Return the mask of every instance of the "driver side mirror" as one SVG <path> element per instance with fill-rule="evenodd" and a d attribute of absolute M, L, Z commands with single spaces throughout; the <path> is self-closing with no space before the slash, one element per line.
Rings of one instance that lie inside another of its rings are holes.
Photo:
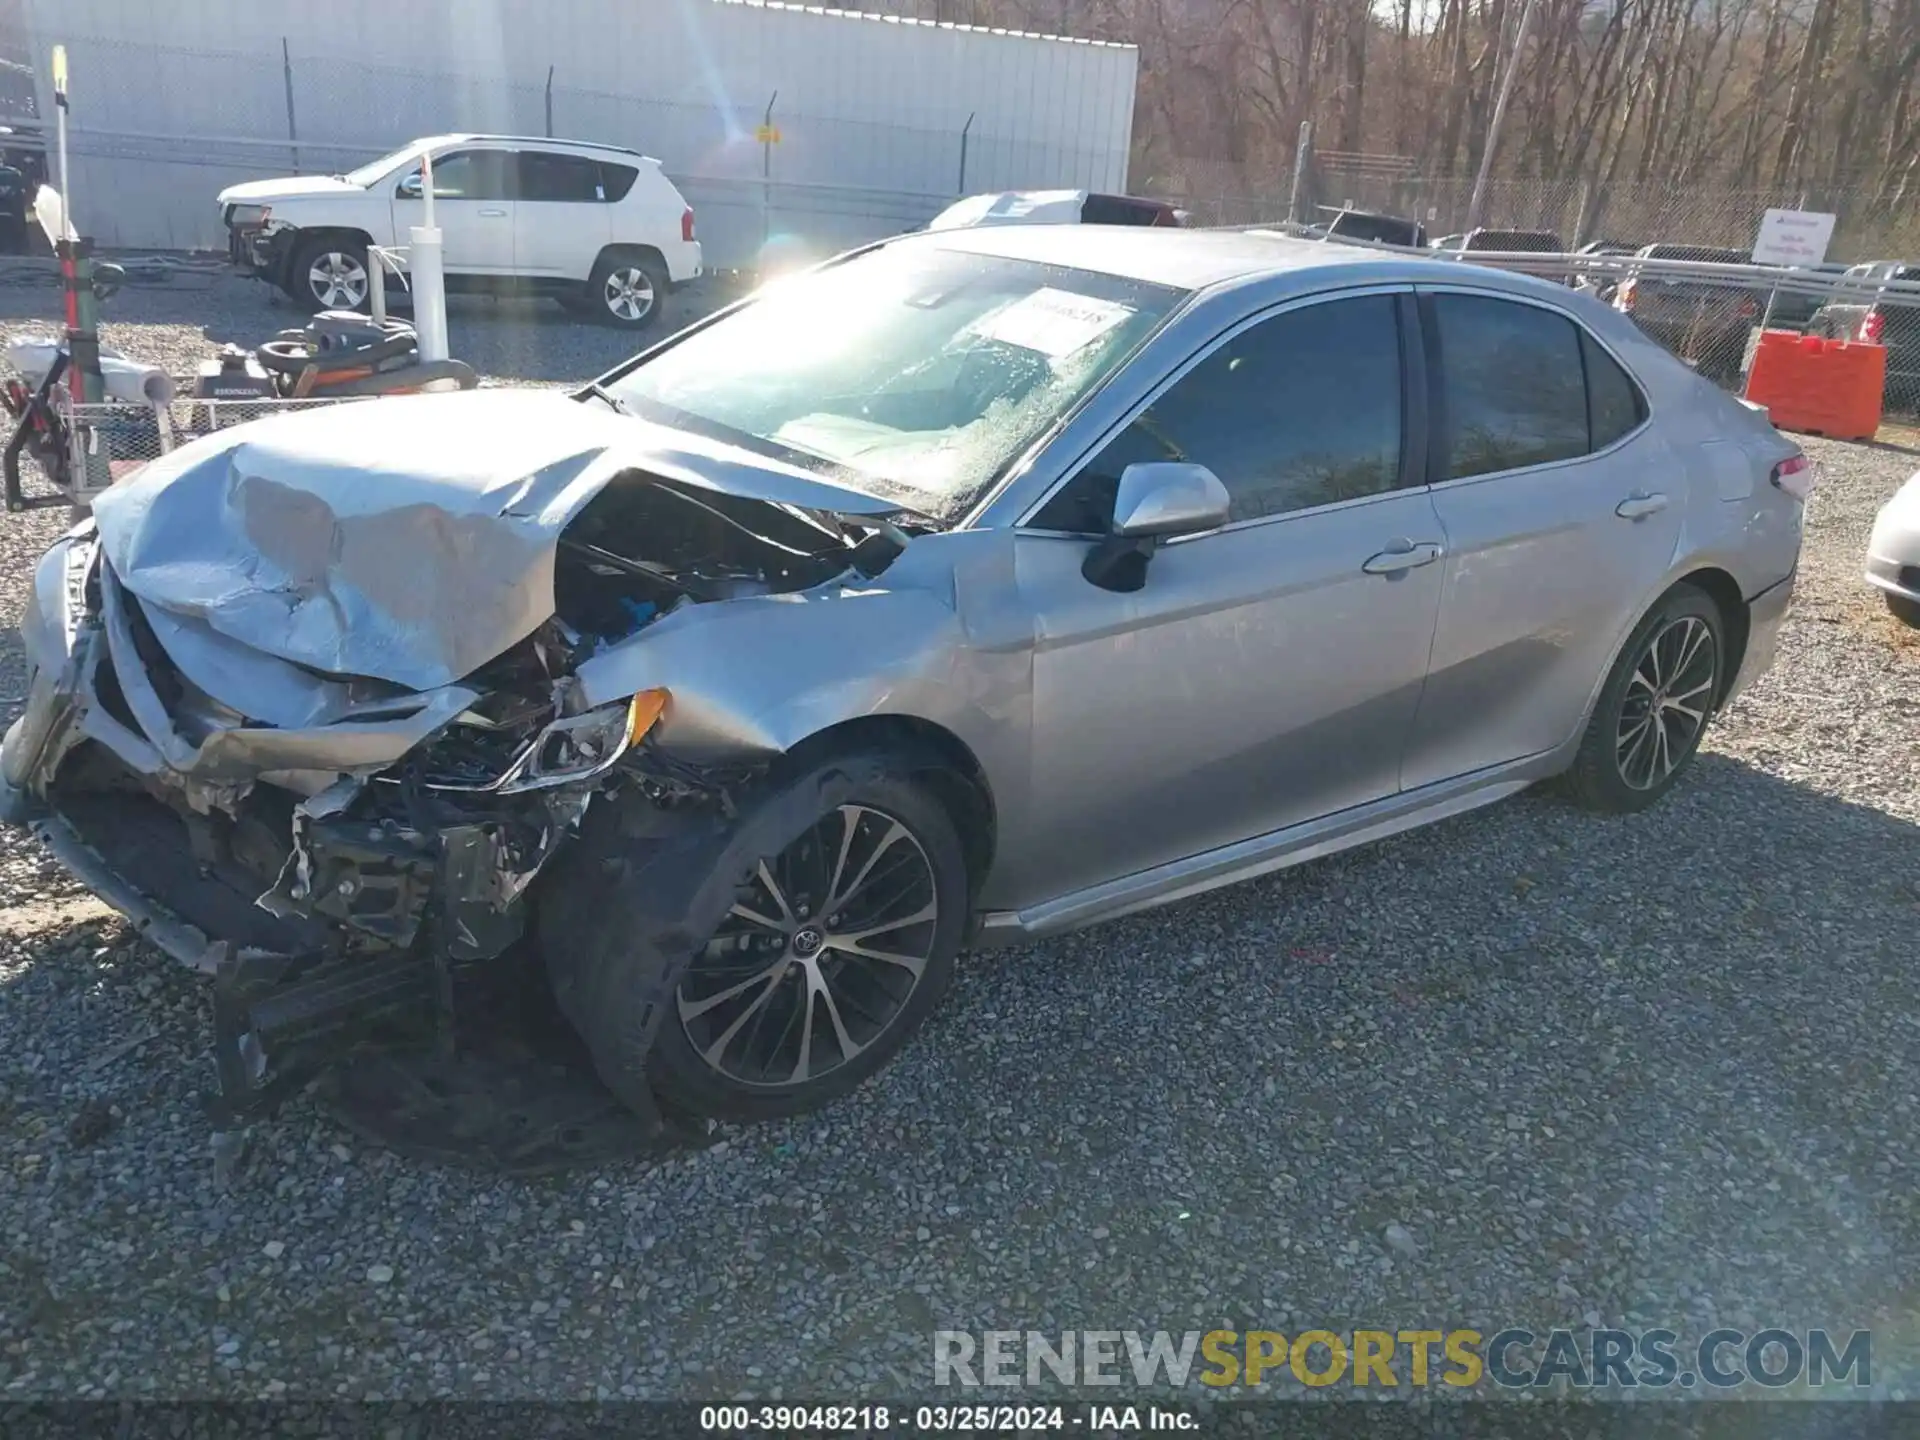
<path fill-rule="evenodd" d="M 1148 561 L 1160 541 L 1220 528 L 1229 518 L 1231 498 L 1223 483 L 1205 466 L 1188 462 L 1144 462 L 1127 465 L 1118 482 L 1110 536 L 1091 549 L 1082 565 L 1082 574 L 1090 583 L 1121 594 L 1139 590 L 1144 583 Z"/>
<path fill-rule="evenodd" d="M 406 199 L 423 199 L 422 178 L 420 171 L 416 170 L 402 179 L 396 191 L 396 197 Z"/>

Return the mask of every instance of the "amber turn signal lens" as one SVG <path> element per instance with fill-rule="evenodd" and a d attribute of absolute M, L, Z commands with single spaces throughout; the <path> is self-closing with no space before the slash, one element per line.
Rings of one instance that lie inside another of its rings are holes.
<path fill-rule="evenodd" d="M 663 688 L 639 691 L 630 701 L 626 743 L 630 747 L 639 743 L 666 711 L 670 698 L 670 692 Z"/>

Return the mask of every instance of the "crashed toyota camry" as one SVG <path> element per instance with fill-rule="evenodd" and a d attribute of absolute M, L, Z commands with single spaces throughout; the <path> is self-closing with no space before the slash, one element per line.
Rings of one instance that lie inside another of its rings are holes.
<path fill-rule="evenodd" d="M 43 558 L 22 627 L 31 694 L 4 741 L 5 810 L 160 948 L 214 976 L 217 1062 L 229 1105 L 258 1105 L 386 1020 L 459 1008 L 466 983 L 505 966 L 539 966 L 606 1085 L 639 1114 L 747 1118 L 800 1111 L 844 1093 L 886 1061 L 939 1001 L 963 946 L 1051 933 L 1170 900 L 1452 815 L 1552 776 L 1596 811 L 1640 810 L 1676 782 L 1713 715 L 1769 663 L 1799 553 L 1807 462 L 1754 408 L 1716 392 L 1605 306 L 1527 277 L 1262 235 L 1018 227 L 903 237 L 770 287 L 576 393 L 494 390 L 387 400 L 265 420 L 192 442 L 117 486 Z"/>

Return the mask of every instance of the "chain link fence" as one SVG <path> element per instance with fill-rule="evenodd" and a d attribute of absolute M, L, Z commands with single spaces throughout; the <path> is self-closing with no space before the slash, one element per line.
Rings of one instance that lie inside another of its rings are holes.
<path fill-rule="evenodd" d="M 1754 265 L 1748 248 L 1660 243 L 1622 254 L 1498 251 L 1447 245 L 1417 249 L 1327 234 L 1319 228 L 1285 221 L 1274 224 L 1230 227 L 1516 271 L 1579 290 L 1629 316 L 1641 330 L 1705 378 L 1737 394 L 1745 391 L 1762 334 L 1773 332 L 1877 346 L 1884 350 L 1883 415 L 1905 421 L 1920 417 L 1920 266 L 1885 261 L 1822 269 Z"/>
<path fill-rule="evenodd" d="M 57 412 L 67 427 L 70 498 L 82 507 L 113 483 L 129 479 L 147 463 L 190 441 L 257 419 L 379 398 L 374 396 L 210 400 L 186 396 L 152 405 L 123 402 L 75 403 L 58 389 L 53 396 Z M 58 494 L 37 475 L 25 488 L 32 504 Z"/>
<path fill-rule="evenodd" d="M 1862 189 L 1738 189 L 1705 182 L 1655 181 L 1602 184 L 1570 178 L 1491 179 L 1484 196 L 1481 224 L 1492 229 L 1545 231 L 1560 238 L 1566 251 L 1602 241 L 1636 249 L 1652 243 L 1750 249 L 1767 209 L 1794 209 L 1833 213 L 1838 218 L 1827 258 L 1846 264 L 1920 258 L 1920 201 Z M 1474 176 L 1420 176 L 1397 157 L 1356 157 L 1361 164 L 1331 162 L 1323 153 L 1307 157 L 1296 192 L 1290 175 L 1270 177 L 1269 185 L 1250 184 L 1244 167 L 1209 160 L 1181 160 L 1148 170 L 1139 188 L 1175 201 L 1189 211 L 1198 225 L 1233 226 L 1324 220 L 1330 211 L 1350 208 L 1395 215 L 1420 223 L 1433 241 L 1465 230 L 1474 184 Z"/>

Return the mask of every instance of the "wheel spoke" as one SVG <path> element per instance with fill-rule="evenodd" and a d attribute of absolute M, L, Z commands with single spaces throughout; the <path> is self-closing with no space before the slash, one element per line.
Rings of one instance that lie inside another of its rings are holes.
<path fill-rule="evenodd" d="M 788 964 L 787 958 L 784 954 L 771 965 L 757 972 L 747 979 L 696 1002 L 680 1001 L 680 1013 L 683 1019 L 696 1018 L 718 1005 L 743 993 L 757 984 L 775 982 Z"/>
<path fill-rule="evenodd" d="M 1635 668 L 1647 670 L 1650 688 L 1658 689 L 1663 680 L 1663 670 L 1661 649 L 1665 638 L 1664 634 L 1655 639 L 1640 667 Z"/>
<path fill-rule="evenodd" d="M 757 877 L 778 909 L 780 917 L 790 926 L 794 920 L 794 913 L 782 889 L 767 862 L 763 859 L 757 863 L 756 872 Z"/>
<path fill-rule="evenodd" d="M 844 1022 L 829 981 L 820 965 L 810 967 L 809 982 L 818 986 L 820 1002 L 833 1028 L 840 1051 L 842 1062 L 852 1058 L 862 1047 L 853 1040 Z"/>
<path fill-rule="evenodd" d="M 860 827 L 860 817 L 864 812 L 844 807 L 835 813 L 842 819 L 841 841 L 824 890 L 823 911 L 830 914 L 838 908 L 842 882 L 855 837 Z"/>
<path fill-rule="evenodd" d="M 781 922 L 761 914 L 741 903 L 737 903 L 729 909 L 729 915 L 765 929 L 784 938 L 789 927 Z"/>
<path fill-rule="evenodd" d="M 1627 747 L 1621 757 L 1620 763 L 1623 776 L 1639 788 L 1644 788 L 1643 784 L 1635 780 L 1634 775 L 1640 768 L 1640 761 L 1643 755 L 1648 757 L 1646 768 L 1647 774 L 1651 774 L 1651 754 L 1653 722 L 1650 717 L 1634 731 L 1625 743 Z"/>
<path fill-rule="evenodd" d="M 938 903 L 930 901 L 908 916 L 871 925 L 857 930 L 836 932 L 827 937 L 826 947 L 847 954 L 904 968 L 917 979 L 925 963 L 926 956 L 881 947 L 867 943 L 875 937 L 889 935 L 912 926 L 938 920 Z"/>
<path fill-rule="evenodd" d="M 841 909 L 859 893 L 881 858 L 897 841 L 908 837 L 908 832 L 896 821 L 890 821 L 886 830 L 850 884 L 843 890 L 831 889 L 825 908 L 831 913 Z"/>
<path fill-rule="evenodd" d="M 1706 626 L 1697 620 L 1688 620 L 1680 657 L 1673 670 L 1673 676 L 1677 678 L 1686 673 L 1694 658 L 1708 638 L 1709 633 Z"/>
<path fill-rule="evenodd" d="M 734 1038 L 749 1019 L 760 1013 L 780 987 L 778 979 L 770 979 L 762 991 L 726 1028 L 702 1054 L 709 1064 L 717 1064 Z"/>

